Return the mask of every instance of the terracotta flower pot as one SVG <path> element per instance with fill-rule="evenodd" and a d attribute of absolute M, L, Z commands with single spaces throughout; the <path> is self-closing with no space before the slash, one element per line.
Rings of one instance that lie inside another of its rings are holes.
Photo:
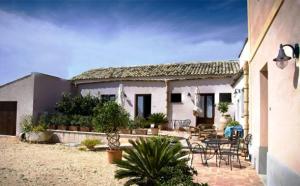
<path fill-rule="evenodd" d="M 108 157 L 108 161 L 111 165 L 112 164 L 117 160 L 121 160 L 122 158 L 122 151 L 121 149 L 117 149 L 113 150 L 109 149 L 107 151 Z"/>
<path fill-rule="evenodd" d="M 132 132 L 132 130 L 130 129 L 120 129 L 120 133 L 123 134 L 131 134 Z"/>
<path fill-rule="evenodd" d="M 147 135 L 148 130 L 146 129 L 135 129 L 134 132 L 135 130 L 135 134 L 140 135 Z"/>
<path fill-rule="evenodd" d="M 57 127 L 56 125 L 49 125 L 48 128 L 49 129 L 55 130 Z"/>
<path fill-rule="evenodd" d="M 72 131 L 78 131 L 79 127 L 77 126 L 69 126 L 69 130 Z"/>
<path fill-rule="evenodd" d="M 151 131 L 152 135 L 158 135 L 159 131 L 159 128 L 151 128 Z"/>
<path fill-rule="evenodd" d="M 81 126 L 80 129 L 80 131 L 85 132 L 89 132 L 90 130 L 90 128 L 89 127 L 85 127 Z"/>
<path fill-rule="evenodd" d="M 59 125 L 58 124 L 57 129 L 62 130 L 67 130 L 68 127 L 65 125 Z"/>

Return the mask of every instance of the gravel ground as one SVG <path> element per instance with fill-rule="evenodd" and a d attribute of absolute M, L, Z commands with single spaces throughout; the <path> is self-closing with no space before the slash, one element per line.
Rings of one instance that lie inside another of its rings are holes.
<path fill-rule="evenodd" d="M 0 185 L 6 186 L 9 185 L 15 186 L 22 185 L 80 185 L 80 186 L 87 185 L 91 186 L 94 185 L 113 186 L 118 185 L 123 185 L 124 180 L 120 180 L 114 179 L 114 171 L 117 169 L 115 165 L 108 164 L 107 159 L 106 151 L 94 152 L 86 151 L 80 151 L 74 147 L 69 147 L 59 144 L 52 145 L 44 144 L 31 144 L 19 142 L 11 142 L 0 139 Z"/>

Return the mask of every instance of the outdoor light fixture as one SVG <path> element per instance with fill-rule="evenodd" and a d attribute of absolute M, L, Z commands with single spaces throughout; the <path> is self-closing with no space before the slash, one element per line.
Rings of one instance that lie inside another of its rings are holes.
<path fill-rule="evenodd" d="M 191 97 L 191 93 L 189 91 L 187 95 L 189 97 Z"/>
<path fill-rule="evenodd" d="M 279 52 L 277 57 L 272 60 L 275 61 L 277 66 L 278 67 L 282 69 L 286 67 L 288 63 L 289 60 L 293 58 L 297 58 L 298 60 L 299 56 L 299 45 L 297 44 L 294 45 L 296 46 L 289 45 L 291 44 L 286 44 L 284 45 L 280 44 L 280 47 Z M 292 50 L 292 57 L 286 55 L 284 50 L 283 48 L 287 46 L 290 47 Z"/>

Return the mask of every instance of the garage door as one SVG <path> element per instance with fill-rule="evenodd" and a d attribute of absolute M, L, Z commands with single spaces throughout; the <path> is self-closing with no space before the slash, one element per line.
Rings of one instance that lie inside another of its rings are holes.
<path fill-rule="evenodd" d="M 0 102 L 0 135 L 15 135 L 16 133 L 16 118 L 17 102 Z"/>

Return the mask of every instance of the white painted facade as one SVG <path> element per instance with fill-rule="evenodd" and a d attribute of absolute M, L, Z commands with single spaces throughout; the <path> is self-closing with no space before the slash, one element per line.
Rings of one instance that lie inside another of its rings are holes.
<path fill-rule="evenodd" d="M 93 83 L 85 84 L 78 84 L 77 86 L 78 90 L 81 95 L 85 95 L 90 94 L 94 96 L 107 95 L 115 94 L 117 97 L 119 85 L 122 83 L 124 92 L 126 95 L 124 107 L 130 114 L 133 119 L 135 116 L 135 96 L 138 94 L 151 94 L 151 113 L 162 112 L 166 114 L 168 111 L 169 120 L 176 120 L 191 119 L 191 125 L 196 126 L 196 117 L 194 116 L 192 111 L 194 106 L 193 100 L 195 95 L 195 91 L 198 86 L 200 93 L 211 93 L 215 95 L 215 105 L 219 102 L 219 93 L 232 93 L 233 90 L 230 84 L 232 80 L 231 78 L 223 78 L 221 79 L 210 79 L 188 80 L 179 80 L 169 81 L 168 84 L 169 88 L 168 89 L 169 93 L 181 93 L 182 99 L 182 103 L 169 103 L 167 112 L 167 89 L 165 81 L 124 81 L 102 82 Z M 219 126 L 219 122 L 220 114 L 216 106 L 215 107 L 215 114 L 214 123 L 217 128 Z M 229 112 L 233 117 L 234 111 L 234 107 L 230 106 Z"/>

